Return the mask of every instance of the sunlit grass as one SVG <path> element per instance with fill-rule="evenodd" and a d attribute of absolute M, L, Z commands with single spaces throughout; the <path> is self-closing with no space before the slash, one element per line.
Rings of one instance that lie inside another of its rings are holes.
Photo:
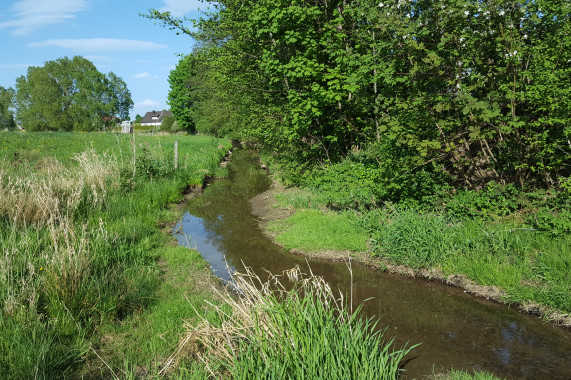
<path fill-rule="evenodd" d="M 218 164 L 230 146 L 230 141 L 203 137 L 179 136 L 179 168 L 175 172 L 170 154 L 175 137 L 136 138 L 135 145 L 139 151 L 135 178 L 133 174 L 132 136 L 97 133 L 14 133 L 2 132 L 0 136 L 1 145 L 8 153 L 0 155 L 0 294 L 0 373 L 7 379 L 37 378 L 58 379 L 74 373 L 81 365 L 98 330 L 127 319 L 157 304 L 157 293 L 161 280 L 158 259 L 165 247 L 166 239 L 158 226 L 175 218 L 166 206 L 181 199 L 183 190 L 190 184 L 201 184 L 204 177 L 218 171 Z"/>
<path fill-rule="evenodd" d="M 479 284 L 499 287 L 506 292 L 506 300 L 525 304 L 530 302 L 554 308 L 564 313 L 571 313 L 571 235 L 552 236 L 548 232 L 538 231 L 512 221 L 492 221 L 474 218 L 454 218 L 436 213 L 425 213 L 388 206 L 359 213 L 339 213 L 322 210 L 321 196 L 308 190 L 288 189 L 285 193 L 277 197 L 276 202 L 282 206 L 291 206 L 298 211 L 289 218 L 271 223 L 269 228 L 277 234 L 276 240 L 288 249 L 298 249 L 307 251 L 344 249 L 359 251 L 367 250 L 367 242 L 372 241 L 370 248 L 375 256 L 387 258 L 393 263 L 415 268 L 441 268 L 445 273 L 463 274 Z"/>
<path fill-rule="evenodd" d="M 476 371 L 470 372 L 458 370 L 450 370 L 449 372 L 442 374 L 436 374 L 429 377 L 428 376 L 428 380 L 501 380 L 501 378 L 494 375 L 494 374 L 484 371 Z"/>
<path fill-rule="evenodd" d="M 365 231 L 356 224 L 356 220 L 348 214 L 342 214 L 309 209 L 300 211 L 287 219 L 275 221 L 270 224 L 269 229 L 279 234 L 276 239 L 280 243 L 287 249 L 298 249 L 310 251 L 319 250 L 337 250 L 366 251 L 368 236 Z"/>
<path fill-rule="evenodd" d="M 225 301 L 226 308 L 219 308 L 220 322 L 213 323 L 205 319 L 198 325 L 188 324 L 188 331 L 163 371 L 168 373 L 169 366 L 190 355 L 200 358 L 205 364 L 205 372 L 216 378 L 227 376 L 234 379 L 315 379 L 319 378 L 338 379 L 399 379 L 403 373 L 403 359 L 415 346 L 399 349 L 394 347 L 392 339 L 385 337 L 383 330 L 376 330 L 376 321 L 362 319 L 359 309 L 353 313 L 348 310 L 346 301 L 335 296 L 327 283 L 320 277 L 304 274 L 297 268 L 283 272 L 283 276 L 273 276 L 265 283 L 256 274 L 247 269 L 245 273 L 233 273 L 233 292 L 222 295 Z"/>

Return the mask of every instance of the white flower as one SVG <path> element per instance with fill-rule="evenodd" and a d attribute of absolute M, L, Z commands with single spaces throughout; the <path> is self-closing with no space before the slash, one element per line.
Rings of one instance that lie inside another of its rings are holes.
<path fill-rule="evenodd" d="M 526 39 L 528 38 L 528 35 L 526 34 L 524 34 L 523 38 Z"/>
<path fill-rule="evenodd" d="M 379 7 L 383 7 L 385 5 L 382 3 L 383 2 L 379 3 Z"/>
<path fill-rule="evenodd" d="M 505 11 L 502 11 L 498 13 L 500 14 L 498 15 L 503 16 L 505 13 Z"/>
<path fill-rule="evenodd" d="M 514 51 L 513 54 L 514 57 L 517 53 L 517 51 Z"/>
<path fill-rule="evenodd" d="M 469 11 L 464 11 L 464 13 L 467 17 L 469 15 Z"/>

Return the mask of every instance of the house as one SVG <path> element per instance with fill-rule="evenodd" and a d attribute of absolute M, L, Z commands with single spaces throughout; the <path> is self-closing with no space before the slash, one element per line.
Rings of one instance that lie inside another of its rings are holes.
<path fill-rule="evenodd" d="M 153 110 L 152 112 L 147 112 L 141 121 L 141 126 L 160 126 L 165 116 L 172 116 L 172 112 L 165 110 L 161 111 L 157 111 Z"/>

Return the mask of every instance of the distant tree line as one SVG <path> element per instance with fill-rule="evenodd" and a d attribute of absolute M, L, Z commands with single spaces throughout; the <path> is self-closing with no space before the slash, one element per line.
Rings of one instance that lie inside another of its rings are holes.
<path fill-rule="evenodd" d="M 8 129 L 9 130 L 13 130 L 16 126 L 12 109 L 14 92 L 11 88 L 6 89 L 6 88 L 0 86 L 0 131 Z"/>
<path fill-rule="evenodd" d="M 199 131 L 253 138 L 276 151 L 300 171 L 319 163 L 336 162 L 356 152 L 376 165 L 379 181 L 444 181 L 474 189 L 491 180 L 521 185 L 553 186 L 571 175 L 571 2 L 555 0 L 389 0 L 378 2 L 359 0 L 299 0 L 246 2 L 238 0 L 222 0 L 210 5 L 215 9 L 196 22 L 196 29 L 167 13 L 151 10 L 147 16 L 198 40 L 193 52 L 182 59 L 175 71 L 177 93 L 185 97 L 176 99 Z"/>
<path fill-rule="evenodd" d="M 134 107 L 130 92 L 123 80 L 112 72 L 106 74 L 100 73 L 90 61 L 80 56 L 76 56 L 70 59 L 66 57 L 47 62 L 41 67 L 28 67 L 27 75 L 17 78 L 15 89 L 0 88 L 0 129 L 13 129 L 17 122 L 25 129 L 31 131 L 61 130 L 70 131 L 95 131 L 111 125 L 121 119 L 125 120 L 129 118 L 129 110 Z"/>

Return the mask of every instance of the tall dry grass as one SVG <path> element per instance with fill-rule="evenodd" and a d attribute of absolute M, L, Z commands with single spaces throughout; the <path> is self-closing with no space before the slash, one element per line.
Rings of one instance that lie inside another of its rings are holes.
<path fill-rule="evenodd" d="M 87 205 L 97 207 L 103 203 L 107 195 L 109 188 L 116 188 L 118 184 L 119 165 L 115 156 L 106 153 L 99 154 L 92 149 L 74 155 L 72 159 L 78 166 L 66 167 L 54 159 L 44 160 L 34 168 L 25 168 L 23 173 L 12 173 L 5 168 L 0 170 L 0 218 L 5 218 L 18 225 L 31 225 L 42 226 L 51 222 L 72 217 L 83 198 L 87 200 Z"/>

